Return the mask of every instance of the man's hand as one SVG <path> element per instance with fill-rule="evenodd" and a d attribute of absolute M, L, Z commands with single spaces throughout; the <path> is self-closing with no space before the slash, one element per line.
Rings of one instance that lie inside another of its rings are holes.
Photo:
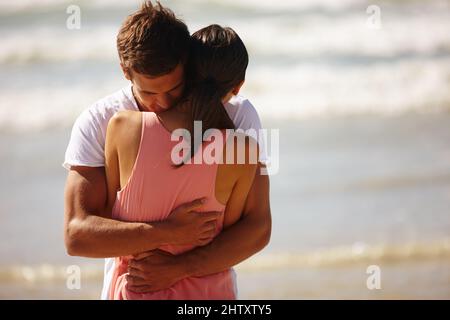
<path fill-rule="evenodd" d="M 203 204 L 206 199 L 202 198 L 179 206 L 172 211 L 167 219 L 163 222 L 167 228 L 167 232 L 172 236 L 171 240 L 169 244 L 176 245 L 188 245 L 203 246 L 210 242 L 215 234 L 217 220 L 222 213 L 213 211 L 209 212 L 200 212 L 194 211 L 199 209 Z"/>
<path fill-rule="evenodd" d="M 212 239 L 216 220 L 221 214 L 216 212 L 208 213 L 194 212 L 202 206 L 201 199 L 180 206 L 172 211 L 168 219 L 164 221 L 151 223 L 131 222 L 125 222 L 112 219 L 110 213 L 105 210 L 107 188 L 105 181 L 105 169 L 79 166 L 71 169 L 68 174 L 65 192 L 65 242 L 68 254 L 74 256 L 81 256 L 97 258 L 125 256 L 154 249 L 167 244 L 187 244 L 199 246 L 206 244 Z"/>
<path fill-rule="evenodd" d="M 128 274 L 126 277 L 127 281 L 127 289 L 134 292 L 139 293 L 157 291 L 169 288 L 185 277 L 182 270 L 177 263 L 177 257 L 165 251 L 156 249 L 136 255 L 133 259 L 129 261 Z"/>

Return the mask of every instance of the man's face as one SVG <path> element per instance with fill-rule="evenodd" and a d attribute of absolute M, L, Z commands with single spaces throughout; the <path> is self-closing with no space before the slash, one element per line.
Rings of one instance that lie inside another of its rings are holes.
<path fill-rule="evenodd" d="M 185 82 L 184 81 L 184 69 L 182 64 L 180 63 L 173 71 L 168 74 L 157 77 L 151 77 L 132 71 L 125 75 L 133 84 L 133 92 L 141 110 L 142 111 L 162 112 L 172 107 L 180 98 L 183 92 Z"/>

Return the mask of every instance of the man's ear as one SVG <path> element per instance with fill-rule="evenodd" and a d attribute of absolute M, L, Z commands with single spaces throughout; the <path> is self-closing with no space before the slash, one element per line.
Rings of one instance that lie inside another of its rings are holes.
<path fill-rule="evenodd" d="M 127 80 L 131 81 L 131 75 L 128 68 L 126 68 L 121 62 L 120 64 L 121 68 L 124 75 Z"/>
<path fill-rule="evenodd" d="M 242 87 L 245 81 L 245 78 L 241 83 L 232 90 L 232 93 L 235 95 L 237 95 Z"/>

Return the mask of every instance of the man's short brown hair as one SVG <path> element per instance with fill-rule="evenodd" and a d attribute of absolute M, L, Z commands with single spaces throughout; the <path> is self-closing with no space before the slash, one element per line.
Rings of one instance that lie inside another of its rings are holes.
<path fill-rule="evenodd" d="M 188 57 L 190 36 L 188 28 L 184 22 L 176 17 L 174 13 L 169 9 L 164 7 L 158 2 L 154 5 L 149 1 L 145 1 L 139 10 L 128 16 L 122 25 L 117 37 L 117 47 L 119 56 L 121 63 L 125 69 L 130 70 L 153 77 L 164 75 L 169 73 L 174 70 L 179 63 L 184 63 Z"/>

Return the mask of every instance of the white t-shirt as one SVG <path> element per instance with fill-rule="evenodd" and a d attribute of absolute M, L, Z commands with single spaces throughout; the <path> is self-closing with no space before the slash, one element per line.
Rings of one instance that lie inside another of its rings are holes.
<path fill-rule="evenodd" d="M 106 136 L 107 125 L 112 116 L 117 112 L 123 110 L 132 110 L 139 111 L 136 101 L 132 93 L 131 85 L 130 85 L 100 100 L 84 111 L 77 119 L 73 127 L 69 143 L 65 155 L 63 167 L 69 170 L 73 166 L 103 167 L 105 160 L 104 151 Z M 249 129 L 254 129 L 258 133 L 261 128 L 261 124 L 260 119 L 256 110 L 248 100 L 238 95 L 234 97 L 224 106 L 236 127 L 245 131 Z M 105 258 L 104 283 L 101 298 L 107 299 L 113 271 L 114 269 L 114 258 Z M 267 158 L 264 140 L 258 139 L 260 151 L 259 160 L 264 164 Z"/>

